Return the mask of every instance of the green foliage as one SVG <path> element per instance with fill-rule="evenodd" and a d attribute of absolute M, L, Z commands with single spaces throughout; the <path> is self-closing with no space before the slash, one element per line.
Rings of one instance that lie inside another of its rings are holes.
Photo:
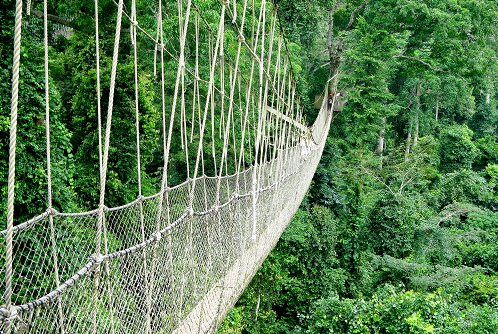
<path fill-rule="evenodd" d="M 494 139 L 493 137 L 488 135 L 477 140 L 476 144 L 480 154 L 479 155 L 475 166 L 481 169 L 486 167 L 489 164 L 498 164 L 498 140 Z"/>
<path fill-rule="evenodd" d="M 463 169 L 452 173 L 443 174 L 440 179 L 435 185 L 435 189 L 439 203 L 442 207 L 455 202 L 466 202 L 478 204 L 487 204 L 492 196 L 492 188 L 485 178 L 471 170 Z"/>
<path fill-rule="evenodd" d="M 335 116 L 330 135 L 308 197 L 274 251 L 269 257 L 229 318 L 236 333 L 493 333 L 498 332 L 497 271 L 498 241 L 496 237 L 498 200 L 497 137 L 498 116 L 497 111 L 497 4 L 491 1 L 446 0 L 442 1 L 389 0 L 373 1 L 282 1 L 284 28 L 292 41 L 303 46 L 304 78 L 315 78 L 305 83 L 311 99 L 323 89 L 315 83 L 327 79 L 334 61 L 341 60 L 338 86 L 346 103 L 342 111 Z M 316 213 L 316 204 L 333 218 L 333 234 L 321 233 L 314 228 L 321 219 Z M 326 249 L 333 249 L 330 258 L 318 256 L 319 245 L 333 241 Z M 257 301 L 261 302 L 261 316 L 256 316 Z M 228 325 L 222 333 L 230 333 Z"/>
<path fill-rule="evenodd" d="M 472 139 L 473 133 L 467 126 L 454 125 L 445 127 L 441 133 L 440 146 L 440 157 L 441 155 L 440 169 L 445 172 L 452 172 L 464 168 L 470 169 L 479 152 L 475 144 Z"/>
<path fill-rule="evenodd" d="M 488 175 L 490 179 L 490 186 L 492 186 L 494 190 L 494 194 L 493 199 L 494 203 L 493 204 L 494 207 L 498 206 L 498 164 L 491 164 L 486 167 L 487 176 Z"/>
<path fill-rule="evenodd" d="M 16 177 L 18 181 L 16 188 L 16 218 L 20 221 L 26 220 L 38 214 L 46 209 L 47 201 L 45 131 L 45 114 L 43 61 L 43 48 L 32 35 L 33 31 L 27 28 L 25 42 L 21 51 L 22 62 L 20 71 L 23 87 L 20 91 L 19 100 L 18 135 Z M 54 182 L 54 207 L 60 210 L 74 210 L 77 206 L 76 196 L 72 185 L 75 168 L 72 152 L 71 134 L 63 120 L 63 109 L 59 102 L 62 94 L 56 88 L 55 81 L 50 80 L 51 119 L 52 171 Z M 11 73 L 8 66 L 2 66 L 0 73 L 0 130 L 7 135 L 10 124 L 10 93 Z M 9 38 L 12 34 L 13 20 L 12 11 L 6 11 L 1 21 L 2 41 L 1 55 L 3 65 L 12 62 L 11 48 L 12 42 Z M 0 147 L 2 154 L 0 161 L 0 174 L 7 176 L 8 135 L 0 136 Z M 5 222 L 7 189 L 7 178 L 0 178 L 1 203 L 0 216 Z M 11 8 L 10 4 L 2 4 L 7 8 Z"/>
<path fill-rule="evenodd" d="M 313 317 L 313 324 L 306 333 L 457 333 L 491 333 L 498 330 L 497 310 L 490 306 L 478 307 L 471 304 L 462 304 L 454 300 L 453 295 L 448 295 L 439 289 L 433 293 L 422 293 L 388 285 L 380 287 L 370 299 L 344 299 L 336 296 L 324 299 L 316 304 L 316 310 Z"/>
<path fill-rule="evenodd" d="M 363 144 L 357 141 L 364 138 L 371 138 L 367 143 L 372 141 L 380 130 L 382 118 L 396 115 L 400 107 L 393 102 L 395 96 L 390 92 L 388 87 L 393 71 L 394 56 L 399 50 L 403 37 L 394 35 L 385 30 L 375 29 L 364 18 L 360 18 L 356 29 L 347 38 L 346 60 L 344 66 L 352 69 L 342 76 L 342 84 L 355 88 L 348 93 L 348 101 L 339 123 L 348 139 L 354 140 L 357 145 Z M 343 121 L 348 123 L 342 125 Z M 347 133 L 347 129 L 352 131 Z"/>
<path fill-rule="evenodd" d="M 338 236 L 336 222 L 329 210 L 323 207 L 315 206 L 308 211 L 300 210 L 289 227 L 282 236 L 281 241 L 250 284 L 240 302 L 242 306 L 234 309 L 225 324 L 220 331 L 226 333 L 236 332 L 241 326 L 247 333 L 274 333 L 289 332 L 307 324 L 310 305 L 322 297 L 324 292 L 344 285 L 346 277 L 345 272 L 338 267 L 335 250 Z M 283 322 L 278 319 L 283 316 L 287 321 Z M 315 280 L 321 276 L 324 280 Z M 233 326 L 226 325 L 233 322 Z"/>

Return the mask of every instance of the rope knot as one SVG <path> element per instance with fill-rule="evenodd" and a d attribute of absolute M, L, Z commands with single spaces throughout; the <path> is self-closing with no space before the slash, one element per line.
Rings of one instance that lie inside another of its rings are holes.
<path fill-rule="evenodd" d="M 139 195 L 137 199 L 138 199 L 139 202 L 143 202 L 145 199 L 146 198 L 142 195 Z"/>
<path fill-rule="evenodd" d="M 51 207 L 47 209 L 47 214 L 51 216 L 57 216 L 58 213 L 57 210 L 56 210 L 52 207 Z"/>
<path fill-rule="evenodd" d="M 183 69 L 187 66 L 186 65 L 184 58 L 181 56 L 178 62 L 179 62 L 179 67 Z"/>
<path fill-rule="evenodd" d="M 155 233 L 153 237 L 154 237 L 155 241 L 158 242 L 160 241 L 162 237 L 162 233 L 160 232 L 156 232 L 158 233 Z"/>
<path fill-rule="evenodd" d="M 238 40 L 238 41 L 242 43 L 246 40 L 242 33 L 240 32 L 239 31 Z"/>
<path fill-rule="evenodd" d="M 101 254 L 93 254 L 90 258 L 90 260 L 96 264 L 99 264 L 103 262 L 104 258 L 105 257 Z"/>
<path fill-rule="evenodd" d="M 7 308 L 3 307 L 1 308 L 0 309 L 0 322 L 7 322 L 11 323 L 12 322 L 18 318 L 18 312 L 16 307 L 12 307 L 10 311 Z"/>
<path fill-rule="evenodd" d="M 134 27 L 138 26 L 138 22 L 136 20 L 132 20 L 130 21 L 131 25 L 133 25 Z"/>

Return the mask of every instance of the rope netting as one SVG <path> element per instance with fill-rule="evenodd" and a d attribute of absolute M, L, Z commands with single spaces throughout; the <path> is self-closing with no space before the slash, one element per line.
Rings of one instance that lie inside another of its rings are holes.
<path fill-rule="evenodd" d="M 53 206 L 51 165 L 48 6 L 44 0 L 43 22 L 47 155 L 47 210 L 29 221 L 14 223 L 15 158 L 18 102 L 21 33 L 23 5 L 17 0 L 15 24 L 8 204 L 6 229 L 0 232 L 5 244 L 1 276 L 6 280 L 2 294 L 6 303 L 0 307 L 0 333 L 212 333 L 236 301 L 274 245 L 298 208 L 308 188 L 322 153 L 332 116 L 326 100 L 313 126 L 306 127 L 297 93 L 291 63 L 282 32 L 278 28 L 275 5 L 264 0 L 223 1 L 210 4 L 208 21 L 201 7 L 191 0 L 177 0 L 175 15 L 166 14 L 163 2 L 147 3 L 155 12 L 155 31 L 150 31 L 150 21 L 142 25 L 139 14 L 145 12 L 135 0 L 115 2 L 115 30 L 111 33 L 99 27 L 99 16 L 106 15 L 95 0 L 95 66 L 96 72 L 99 173 L 98 205 L 94 210 L 74 213 L 60 212 Z M 129 43 L 134 67 L 133 76 L 134 97 L 135 133 L 130 133 L 136 142 L 138 194 L 135 201 L 116 207 L 106 207 L 106 186 L 113 120 L 113 112 L 120 52 L 124 43 Z M 163 164 L 159 190 L 153 194 L 142 194 L 141 140 L 140 77 L 146 71 L 159 79 Z M 101 124 L 101 69 L 99 35 L 113 33 L 114 39 L 106 100 L 105 126 Z M 179 159 L 187 176 L 183 183 L 172 185 L 168 175 Z M 165 35 L 163 25 L 176 17 L 175 36 Z M 138 47 L 150 47 L 152 61 L 139 59 Z M 166 75 L 171 60 L 176 65 L 173 78 Z M 124 25 L 129 25 L 129 40 L 124 40 Z M 213 27 L 213 12 L 219 23 Z"/>

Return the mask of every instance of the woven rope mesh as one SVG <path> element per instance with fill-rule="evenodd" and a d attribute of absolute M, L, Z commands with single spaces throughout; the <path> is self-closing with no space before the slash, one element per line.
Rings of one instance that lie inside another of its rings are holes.
<path fill-rule="evenodd" d="M 0 294 L 11 301 L 11 308 L 0 308 L 0 333 L 80 334 L 95 333 L 212 333 L 236 301 L 277 241 L 299 206 L 308 188 L 321 156 L 332 117 L 325 103 L 314 123 L 309 129 L 299 122 L 302 110 L 296 97 L 289 56 L 284 52 L 282 35 L 276 29 L 276 14 L 271 3 L 263 1 L 258 8 L 245 8 L 255 14 L 243 31 L 241 10 L 249 1 L 213 2 L 209 15 L 216 12 L 219 17 L 217 28 L 207 25 L 201 9 L 193 2 L 184 0 L 169 5 L 178 8 L 182 26 L 186 28 L 183 44 L 177 15 L 163 18 L 168 24 L 177 24 L 171 48 L 166 62 L 158 50 L 166 44 L 159 40 L 161 22 L 157 21 L 157 41 L 145 22 L 143 27 L 139 18 L 135 28 L 137 45 L 154 50 L 154 62 L 141 62 L 135 58 L 137 72 L 156 75 L 158 86 L 176 94 L 163 99 L 157 107 L 168 120 L 157 141 L 164 142 L 164 168 L 159 171 L 180 170 L 187 174 L 184 182 L 170 187 L 168 175 L 162 174 L 156 181 L 162 185 L 155 194 L 139 194 L 134 201 L 112 208 L 101 206 L 87 212 L 65 213 L 49 209 L 40 215 L 0 232 L 4 240 L 12 233 L 12 244 L 5 243 L 13 252 L 10 296 L 2 285 Z M 160 73 L 166 65 L 174 68 L 177 77 L 162 79 Z M 127 8 L 134 8 L 134 3 L 124 2 L 123 24 L 134 15 Z M 6 255 L 0 258 L 2 280 L 6 280 Z M 199 67 L 198 48 L 205 50 L 205 67 Z M 235 59 L 219 56 L 229 49 L 238 51 Z M 119 161 L 119 157 L 111 139 L 111 161 Z M 121 45 L 130 45 L 129 37 L 121 37 Z M 169 148 L 166 138 L 174 144 Z M 236 8 L 240 14 L 234 18 Z"/>
<path fill-rule="evenodd" d="M 176 333 L 209 332 L 229 310 L 275 244 L 299 205 L 308 187 L 321 154 L 322 145 L 314 148 L 309 155 L 302 155 L 301 148 L 291 148 L 280 179 L 270 178 L 269 184 L 259 190 L 257 204 L 257 229 L 255 241 L 252 235 L 252 193 L 243 191 L 217 206 L 204 200 L 206 194 L 216 187 L 216 180 L 203 177 L 197 180 L 202 186 L 196 187 L 197 206 L 192 216 L 186 213 L 186 201 L 192 181 L 168 191 L 170 207 L 163 207 L 175 221 L 170 225 L 162 224 L 168 230 L 159 241 L 142 246 L 139 207 L 143 206 L 145 231 L 149 237 L 155 229 L 157 213 L 157 196 L 118 210 L 111 210 L 106 214 L 107 252 L 111 257 L 99 266 L 99 288 L 95 288 L 95 270 L 89 270 L 60 295 L 41 305 L 28 304 L 56 289 L 55 280 L 47 280 L 53 273 L 52 253 L 48 248 L 23 252 L 23 258 L 17 262 L 14 295 L 15 305 L 24 305 L 15 324 L 21 334 L 26 329 L 34 333 L 52 333 L 59 325 L 59 304 L 62 308 L 65 330 L 69 333 L 87 333 L 93 331 L 92 310 L 97 309 L 97 332 L 102 333 L 139 333 L 144 331 L 149 312 L 152 332 Z M 56 217 L 55 222 L 58 248 L 57 252 L 61 281 L 65 282 L 88 263 L 93 251 L 92 235 L 73 235 L 64 228 L 67 224 L 87 225 L 90 232 L 95 223 L 95 213 L 76 217 Z M 29 247 L 33 243 L 48 243 L 47 217 L 15 233 L 15 247 Z M 246 181 L 243 173 L 225 178 L 236 189 L 235 180 L 239 179 L 239 189 L 244 189 Z M 263 167 L 265 175 L 278 163 L 277 159 Z"/>

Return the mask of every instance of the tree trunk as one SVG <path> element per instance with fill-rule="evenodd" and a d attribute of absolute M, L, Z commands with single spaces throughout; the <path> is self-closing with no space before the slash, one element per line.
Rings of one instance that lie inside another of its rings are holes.
<path fill-rule="evenodd" d="M 376 150 L 376 154 L 380 155 L 380 169 L 384 168 L 383 167 L 383 155 L 385 147 L 385 131 L 386 121 L 386 117 L 383 117 L 382 120 L 382 127 L 379 134 L 378 143 Z"/>
<path fill-rule="evenodd" d="M 386 130 L 382 129 L 379 134 L 378 143 L 375 153 L 381 155 L 382 155 L 384 151 L 385 131 Z"/>
<path fill-rule="evenodd" d="M 415 122 L 414 136 L 413 143 L 413 147 L 414 147 L 418 144 L 419 134 L 419 117 L 421 106 L 420 100 L 421 94 L 421 85 L 420 83 L 417 87 L 416 92 L 416 103 Z"/>
<path fill-rule="evenodd" d="M 329 11 L 328 28 L 327 41 L 327 45 L 329 54 L 330 68 L 330 73 L 331 77 L 335 76 L 338 73 L 340 64 L 341 56 L 343 49 L 343 42 L 341 38 L 334 39 L 333 33 L 334 25 L 334 15 L 343 4 L 345 0 L 335 0 Z M 369 2 L 369 0 L 364 0 L 358 7 L 353 10 L 350 16 L 349 21 L 346 27 L 345 26 L 345 31 L 351 30 L 356 19 L 356 18 Z"/>
<path fill-rule="evenodd" d="M 410 153 L 412 137 L 412 121 L 410 118 L 408 131 L 407 138 L 405 153 L 405 161 L 407 161 Z"/>
<path fill-rule="evenodd" d="M 419 115 L 418 110 L 415 116 L 415 127 L 414 131 L 413 146 L 414 147 L 418 144 L 419 134 Z"/>
<path fill-rule="evenodd" d="M 255 320 L 257 321 L 259 313 L 260 304 L 261 296 L 261 291 L 258 291 L 258 296 L 256 308 L 255 313 Z"/>
<path fill-rule="evenodd" d="M 375 153 L 381 155 L 383 154 L 385 146 L 385 129 L 386 119 L 384 116 L 382 119 L 382 128 L 380 131 L 378 139 L 378 144 Z"/>
<path fill-rule="evenodd" d="M 339 58 L 337 47 L 337 43 L 334 43 L 333 35 L 334 23 L 334 14 L 336 10 L 336 4 L 330 9 L 329 14 L 328 28 L 327 43 L 329 56 L 330 68 L 330 76 L 333 77 L 337 72 L 339 63 L 338 56 Z"/>
<path fill-rule="evenodd" d="M 342 6 L 343 2 L 342 0 L 336 0 L 332 6 L 329 11 L 328 27 L 327 42 L 328 51 L 329 55 L 330 69 L 330 76 L 333 77 L 338 73 L 340 62 L 342 50 L 342 40 L 339 38 L 334 39 L 333 32 L 335 23 L 334 20 L 334 15 L 338 9 Z"/>

